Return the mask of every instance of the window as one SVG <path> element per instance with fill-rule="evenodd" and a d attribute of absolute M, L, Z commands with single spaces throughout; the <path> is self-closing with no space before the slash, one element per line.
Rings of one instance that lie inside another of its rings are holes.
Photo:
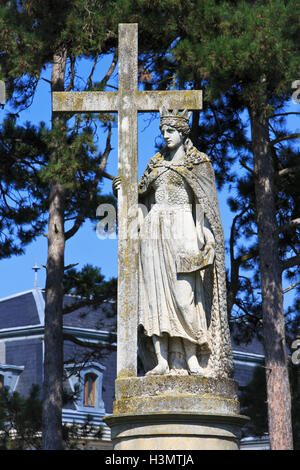
<path fill-rule="evenodd" d="M 96 375 L 92 373 L 88 373 L 85 375 L 84 382 L 84 406 L 93 407 L 95 407 L 96 389 L 96 387 L 97 375 Z"/>
<path fill-rule="evenodd" d="M 71 419 L 71 421 L 85 423 L 88 415 L 94 424 L 102 422 L 102 417 L 105 416 L 105 407 L 102 394 L 103 373 L 105 369 L 100 363 L 91 361 L 84 363 L 69 364 L 66 366 L 68 378 L 68 383 L 65 384 L 68 390 L 75 392 L 75 398 L 74 402 L 75 408 L 64 408 L 63 413 L 63 419 Z"/>
<path fill-rule="evenodd" d="M 12 392 L 16 390 L 16 389 L 20 374 L 24 371 L 24 366 L 20 366 L 5 364 L 1 364 L 0 362 L 0 389 L 4 387 L 8 387 L 9 391 Z"/>

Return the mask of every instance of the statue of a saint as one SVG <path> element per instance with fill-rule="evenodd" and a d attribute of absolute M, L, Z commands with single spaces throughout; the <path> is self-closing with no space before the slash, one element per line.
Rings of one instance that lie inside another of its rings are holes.
<path fill-rule="evenodd" d="M 176 110 L 170 113 L 162 109 L 160 128 L 167 147 L 152 157 L 139 183 L 139 201 L 147 208 L 145 216 L 140 224 L 139 239 L 139 349 L 146 375 L 179 375 L 230 376 L 232 371 L 232 357 L 229 331 L 227 321 L 223 230 L 220 218 L 213 170 L 209 158 L 194 147 L 189 137 L 190 130 L 189 123 L 190 114 L 186 111 L 180 113 Z M 117 178 L 113 188 L 118 189 Z"/>

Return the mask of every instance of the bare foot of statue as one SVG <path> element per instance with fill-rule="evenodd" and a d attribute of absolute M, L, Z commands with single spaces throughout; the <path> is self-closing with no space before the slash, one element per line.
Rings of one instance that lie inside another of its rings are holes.
<path fill-rule="evenodd" d="M 187 360 L 188 367 L 189 369 L 189 373 L 192 375 L 204 375 L 204 370 L 199 364 L 198 360 L 196 356 L 192 356 L 188 359 Z"/>
<path fill-rule="evenodd" d="M 196 353 L 197 347 L 195 344 L 191 343 L 186 340 L 184 340 L 184 345 L 186 356 L 186 360 L 188 367 L 189 373 L 192 375 L 204 375 L 204 370 L 200 365 Z"/>
<path fill-rule="evenodd" d="M 165 359 L 161 358 L 157 366 L 155 367 L 151 370 L 146 373 L 146 376 L 157 375 L 167 375 L 169 372 L 169 368 L 168 363 Z"/>
<path fill-rule="evenodd" d="M 155 367 L 151 370 L 146 373 L 147 376 L 154 375 L 165 375 L 169 373 L 169 366 L 167 358 L 168 358 L 168 339 L 166 335 L 164 335 L 161 337 L 154 335 L 152 338 L 157 360 L 158 362 L 157 366 Z"/>

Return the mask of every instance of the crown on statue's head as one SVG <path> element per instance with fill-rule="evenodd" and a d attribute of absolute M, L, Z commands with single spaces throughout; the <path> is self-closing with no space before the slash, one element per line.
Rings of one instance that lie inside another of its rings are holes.
<path fill-rule="evenodd" d="M 160 129 L 163 125 L 167 125 L 171 127 L 174 127 L 180 131 L 185 135 L 188 135 L 190 131 L 189 122 L 192 113 L 185 109 L 180 113 L 177 108 L 170 112 L 163 106 L 160 111 L 161 116 Z"/>
<path fill-rule="evenodd" d="M 178 119 L 186 121 L 188 124 L 192 113 L 187 110 L 186 109 L 181 112 L 179 112 L 177 108 L 174 108 L 174 110 L 170 112 L 163 106 L 160 111 L 161 117 L 161 119 L 168 119 L 166 118 Z"/>

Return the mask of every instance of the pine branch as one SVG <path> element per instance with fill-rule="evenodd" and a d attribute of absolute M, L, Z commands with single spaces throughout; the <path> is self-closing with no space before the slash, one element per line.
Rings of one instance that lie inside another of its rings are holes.
<path fill-rule="evenodd" d="M 43 80 L 51 85 L 52 85 L 52 82 L 49 80 L 43 77 L 42 76 L 42 80 Z"/>
<path fill-rule="evenodd" d="M 112 175 L 108 173 L 103 171 L 102 174 L 102 176 L 108 179 L 113 180 L 114 180 L 115 177 Z"/>
<path fill-rule="evenodd" d="M 102 177 L 107 163 L 108 157 L 112 148 L 111 145 L 111 136 L 112 130 L 111 132 L 112 125 L 111 127 L 111 122 L 109 122 L 108 127 L 108 134 L 106 142 L 106 146 L 104 152 L 102 156 L 101 163 L 99 169 L 101 177 Z"/>
<path fill-rule="evenodd" d="M 6 192 L 2 187 L 1 183 L 0 186 L 0 191 L 2 195 L 3 200 L 6 206 L 9 211 L 11 210 L 11 208 L 8 203 L 6 198 L 7 194 L 7 190 Z"/>
<path fill-rule="evenodd" d="M 96 343 L 97 342 L 84 341 L 77 338 L 79 337 L 72 336 L 74 335 L 64 333 L 63 336 L 64 340 L 72 342 L 77 345 L 81 346 L 85 348 L 90 348 L 98 350 L 103 350 L 104 348 L 109 349 L 115 350 L 115 345 L 114 347 L 113 340 L 115 343 L 115 338 L 111 338 L 111 341 L 103 341 Z"/>
<path fill-rule="evenodd" d="M 295 133 L 291 134 L 276 138 L 276 139 L 270 142 L 270 144 L 274 146 L 275 145 L 278 143 L 282 142 L 282 141 L 295 139 L 300 137 L 300 133 Z"/>
<path fill-rule="evenodd" d="M 259 321 L 260 322 L 262 322 L 262 320 L 257 318 L 257 316 L 253 314 L 250 313 L 248 307 L 246 306 L 244 306 L 244 302 L 240 299 L 237 299 L 236 301 L 236 305 L 237 305 L 239 309 L 241 309 L 244 313 L 243 317 L 252 318 Z M 241 317 L 241 315 L 238 316 Z"/>
<path fill-rule="evenodd" d="M 298 227 L 300 226 L 300 218 L 298 218 L 290 221 L 286 224 L 279 227 L 277 230 L 278 233 L 285 232 Z"/>
<path fill-rule="evenodd" d="M 300 281 L 298 281 L 291 285 L 287 288 L 283 290 L 283 294 L 284 294 L 295 288 L 296 286 L 300 285 Z"/>
<path fill-rule="evenodd" d="M 80 211 L 72 228 L 65 232 L 65 240 L 67 240 L 76 234 L 84 221 L 84 218 L 83 211 Z M 84 204 L 84 207 L 86 207 L 86 204 Z"/>
<path fill-rule="evenodd" d="M 241 213 L 237 214 L 234 218 L 232 223 L 230 237 L 230 251 L 231 269 L 231 273 L 229 285 L 229 290 L 227 302 L 228 310 L 229 315 L 236 301 L 236 298 L 239 286 L 239 272 L 240 266 L 243 261 L 241 256 L 235 258 L 234 253 L 234 249 L 236 233 L 236 226 L 239 219 L 249 210 L 249 205 L 243 209 Z"/>
<path fill-rule="evenodd" d="M 289 269 L 295 266 L 300 265 L 300 255 L 297 255 L 282 261 L 282 271 Z"/>
<path fill-rule="evenodd" d="M 270 122 L 269 120 L 268 124 L 271 129 L 275 135 L 277 140 L 279 134 L 275 129 Z M 274 147 L 273 145 L 271 148 L 274 152 L 273 157 L 275 157 L 275 159 L 278 159 L 276 152 L 277 148 L 276 150 Z M 281 148 L 284 148 L 284 146 L 281 142 L 280 144 Z"/>
<path fill-rule="evenodd" d="M 91 72 L 88 78 L 87 82 L 86 89 L 88 89 L 92 82 L 92 79 L 96 65 L 98 60 L 99 54 L 97 54 L 94 61 L 91 71 Z"/>
<path fill-rule="evenodd" d="M 249 167 L 244 163 L 240 160 L 239 162 L 241 166 L 247 170 L 249 172 L 256 178 L 256 174 L 254 170 Z"/>
<path fill-rule="evenodd" d="M 295 115 L 300 115 L 300 112 L 287 112 L 285 113 L 281 113 L 275 114 L 271 116 L 270 115 L 270 119 L 272 119 L 280 116 Z"/>
<path fill-rule="evenodd" d="M 106 84 L 106 86 L 118 91 L 118 87 L 111 85 Z"/>
<path fill-rule="evenodd" d="M 252 249 L 254 250 L 250 252 L 239 256 L 237 259 L 240 263 L 245 262 L 251 259 L 252 259 L 258 255 L 258 253 L 257 249 Z"/>
<path fill-rule="evenodd" d="M 110 146 L 111 136 L 111 123 L 109 123 L 108 128 L 109 128 L 108 135 L 106 142 L 106 146 L 103 154 L 99 168 L 88 195 L 83 203 L 74 223 L 71 229 L 68 230 L 65 234 L 65 239 L 67 240 L 76 234 L 84 221 L 85 217 L 85 213 L 94 196 L 97 187 L 100 181 L 104 174 L 104 170 L 106 166 L 108 157 L 111 150 L 111 144 Z M 105 175 L 110 179 L 114 178 L 107 174 Z"/>
<path fill-rule="evenodd" d="M 112 62 L 106 74 L 102 80 L 101 83 L 102 83 L 106 84 L 110 78 L 116 67 L 118 60 L 118 48 L 116 48 L 114 54 Z"/>
<path fill-rule="evenodd" d="M 278 172 L 278 176 L 282 177 L 283 176 L 289 175 L 290 173 L 294 173 L 300 171 L 300 165 L 292 167 L 289 168 L 285 168 L 281 170 Z"/>
<path fill-rule="evenodd" d="M 74 88 L 75 71 L 75 62 L 76 58 L 71 55 L 70 57 L 71 71 L 71 77 L 69 85 L 66 90 L 67 92 Z"/>
<path fill-rule="evenodd" d="M 74 264 L 70 264 L 64 267 L 64 270 L 67 270 L 72 268 L 78 265 L 80 263 L 72 263 Z"/>
<path fill-rule="evenodd" d="M 236 232 L 236 225 L 239 219 L 248 211 L 249 207 L 250 206 L 248 206 L 244 208 L 241 213 L 238 214 L 234 217 L 231 228 L 230 241 L 230 248 L 231 260 L 233 261 L 235 260 L 234 253 L 235 234 Z"/>

